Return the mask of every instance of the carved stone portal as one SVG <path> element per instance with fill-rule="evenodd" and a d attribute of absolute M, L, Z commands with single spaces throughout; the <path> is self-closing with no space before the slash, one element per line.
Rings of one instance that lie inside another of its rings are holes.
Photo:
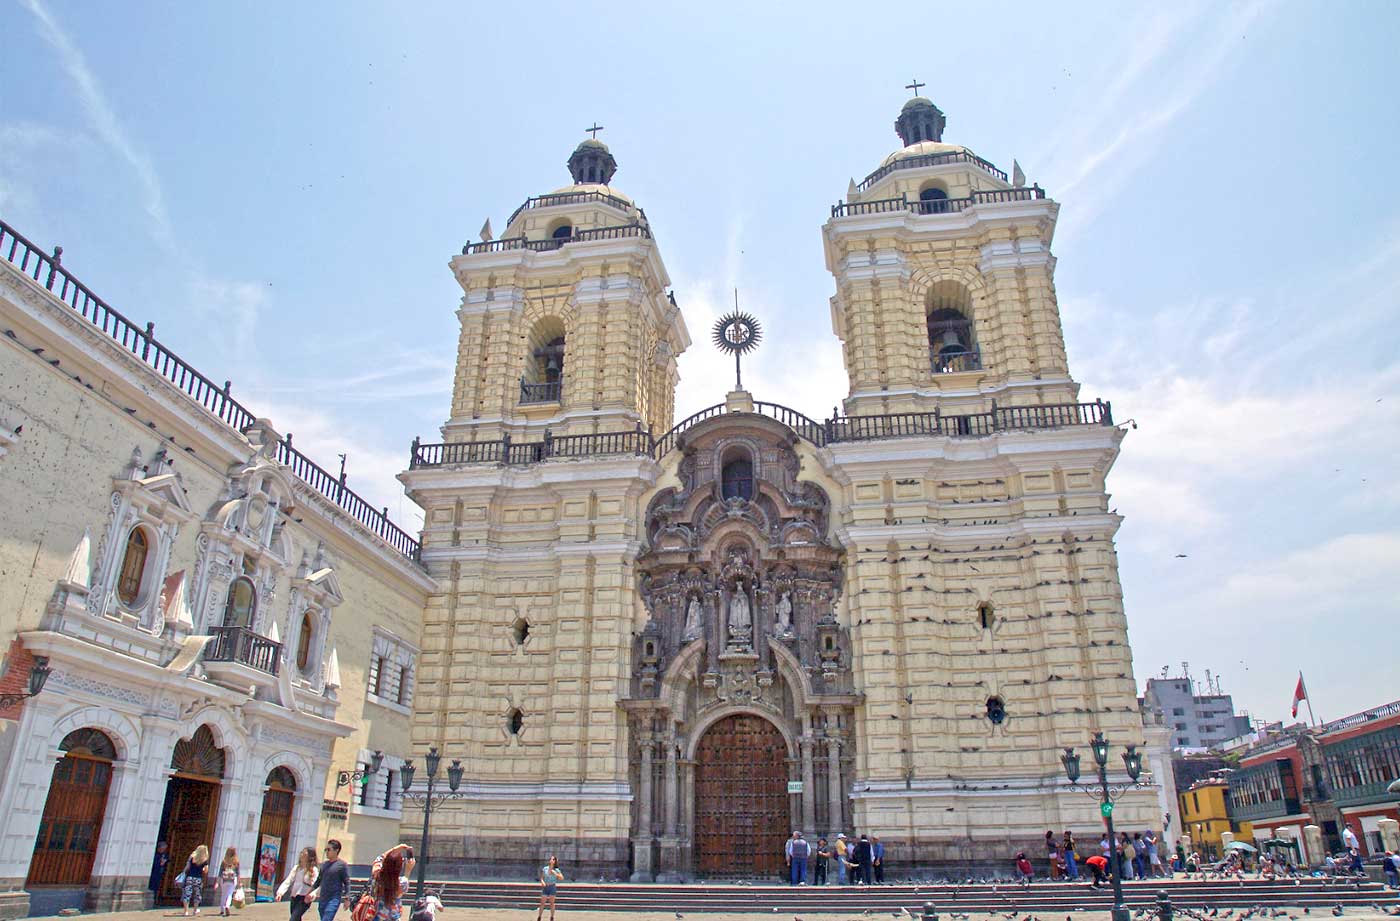
<path fill-rule="evenodd" d="M 836 608 L 841 593 L 842 551 L 829 542 L 830 500 L 820 485 L 798 480 L 797 437 L 779 422 L 749 413 L 731 413 L 692 427 L 679 443 L 681 488 L 661 490 L 650 502 L 645 523 L 646 547 L 637 564 L 640 594 L 649 618 L 637 635 L 631 689 L 622 705 L 629 714 L 634 799 L 632 828 L 634 879 L 671 881 L 692 878 L 701 870 L 699 856 L 710 837 L 725 836 L 733 867 L 758 866 L 741 850 L 751 844 L 738 814 L 734 829 L 715 824 L 708 799 L 705 818 L 697 821 L 695 780 L 716 747 L 698 744 L 708 728 L 729 716 L 746 713 L 772 723 L 786 744 L 791 829 L 802 829 L 813 838 L 839 830 L 850 810 L 842 779 L 849 776 L 851 712 L 858 702 L 851 685 L 848 630 L 840 625 Z M 832 758 L 814 756 L 818 739 Z"/>

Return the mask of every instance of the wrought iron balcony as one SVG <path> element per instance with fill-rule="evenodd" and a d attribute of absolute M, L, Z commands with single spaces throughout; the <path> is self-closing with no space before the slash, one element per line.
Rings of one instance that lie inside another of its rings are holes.
<path fill-rule="evenodd" d="M 520 249 L 535 251 L 549 251 L 556 250 L 573 243 L 636 237 L 650 239 L 652 235 L 648 227 L 640 222 L 626 225 L 580 230 L 567 237 L 532 240 L 522 237 L 506 238 L 464 245 L 462 255 L 501 252 Z"/>
<path fill-rule="evenodd" d="M 644 217 L 644 212 L 627 201 L 609 194 L 598 192 L 565 192 L 544 195 L 530 198 L 513 212 L 507 220 L 507 225 L 514 222 L 521 212 L 529 209 L 578 204 L 604 204 L 626 212 L 636 211 Z"/>
<path fill-rule="evenodd" d="M 832 206 L 831 213 L 832 218 L 907 211 L 920 215 L 946 214 L 959 212 L 982 205 L 1038 200 L 1046 198 L 1045 191 L 1037 186 L 998 190 L 975 191 L 967 198 L 922 200 L 911 200 L 906 197 L 847 203 L 842 202 Z"/>
<path fill-rule="evenodd" d="M 981 370 L 980 350 L 973 349 L 968 351 L 956 352 L 944 352 L 936 353 L 931 356 L 932 369 L 934 373 L 950 373 Z"/>
<path fill-rule="evenodd" d="M 991 412 L 947 415 L 939 411 L 840 417 L 819 421 L 782 405 L 755 400 L 753 412 L 775 419 L 792 429 L 796 435 L 819 447 L 837 443 L 913 437 L 980 437 L 1005 432 L 1091 425 L 1113 426 L 1111 404 L 1104 402 L 997 407 L 994 402 Z M 648 456 L 658 460 L 677 447 L 684 432 L 696 424 L 728 412 L 725 404 L 718 404 L 692 415 L 658 438 L 643 430 L 563 436 L 553 436 L 546 430 L 541 441 L 515 443 L 508 436 L 498 440 L 427 444 L 415 439 L 411 447 L 410 469 L 470 464 L 524 465 L 553 459 L 626 455 Z"/>
<path fill-rule="evenodd" d="M 209 632 L 213 639 L 206 647 L 203 658 L 207 662 L 221 663 L 228 662 L 240 664 L 274 676 L 278 674 L 283 645 L 256 633 L 247 627 L 237 626 L 212 627 Z"/>
<path fill-rule="evenodd" d="M 552 382 L 528 382 L 522 377 L 520 384 L 520 404 L 556 403 L 561 400 L 563 380 Z"/>
<path fill-rule="evenodd" d="M 863 192 L 885 176 L 899 170 L 919 168 L 930 166 L 957 163 L 963 163 L 975 166 L 1003 181 L 1007 179 L 1007 174 L 989 162 L 968 152 L 954 151 L 914 156 L 900 159 L 881 167 L 870 174 L 858 185 L 858 190 Z"/>

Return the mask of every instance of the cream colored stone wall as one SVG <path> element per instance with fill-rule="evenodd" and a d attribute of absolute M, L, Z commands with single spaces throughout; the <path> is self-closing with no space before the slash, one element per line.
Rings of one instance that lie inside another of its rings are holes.
<path fill-rule="evenodd" d="M 0 337 L 0 424 L 24 429 L 0 461 L 0 629 L 6 647 L 18 632 L 37 629 L 46 606 L 85 528 L 90 532 L 96 560 L 111 508 L 113 480 L 127 470 L 136 447 L 148 463 L 164 445 L 196 518 L 179 529 L 165 572 L 148 576 L 145 592 L 158 591 L 160 579 L 183 570 L 192 583 L 197 566 L 200 523 L 228 498 L 228 470 L 247 461 L 253 450 L 246 439 L 220 423 L 156 377 L 67 308 L 0 265 L 8 289 L 0 289 L 0 316 L 13 336 Z M 295 644 L 296 630 L 286 606 L 299 559 L 314 559 L 321 544 L 333 567 L 345 600 L 333 611 L 329 644 L 337 651 L 342 685 L 336 719 L 354 730 L 331 751 L 332 770 L 327 786 L 297 792 L 316 801 L 335 797 L 335 768 L 352 769 L 361 747 L 408 755 L 410 746 L 410 715 L 380 708 L 364 699 L 371 630 L 377 625 L 417 645 L 424 602 L 433 583 L 420 568 L 368 533 L 362 526 L 298 481 L 297 506 L 284 531 L 290 546 L 288 564 L 274 590 L 274 611 L 283 644 Z M 322 821 L 321 831 L 344 840 L 350 860 L 367 860 L 398 840 L 398 821 L 352 815 L 350 822 Z"/>
<path fill-rule="evenodd" d="M 638 546 L 639 495 L 656 470 L 648 459 L 560 462 L 527 470 L 469 469 L 408 473 L 412 494 L 428 508 L 424 559 L 446 591 L 430 598 L 424 619 L 422 677 L 414 734 L 417 750 L 432 745 L 468 766 L 469 801 L 445 804 L 434 816 L 434 845 L 444 861 L 471 857 L 481 870 L 497 859 L 517 862 L 551 846 L 567 846 L 568 860 L 587 866 L 624 861 L 630 812 L 623 715 L 616 705 L 628 682 L 637 599 L 632 563 Z M 517 644 L 515 627 L 528 621 L 528 638 Z M 509 721 L 519 709 L 523 728 L 512 734 Z"/>

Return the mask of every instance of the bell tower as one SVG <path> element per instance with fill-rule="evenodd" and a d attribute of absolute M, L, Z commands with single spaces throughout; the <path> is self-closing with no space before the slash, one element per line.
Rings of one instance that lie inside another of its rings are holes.
<path fill-rule="evenodd" d="M 831 302 L 833 330 L 841 340 L 851 388 L 844 410 L 853 415 L 908 412 L 978 413 L 1000 406 L 1072 403 L 1078 387 L 1069 377 L 1053 280 L 1054 258 L 1049 251 L 1059 206 L 1037 186 L 1026 186 L 963 146 L 944 142 L 945 114 L 927 98 L 916 96 L 905 103 L 894 125 L 902 145 L 849 192 L 849 200 L 835 205 L 824 228 L 824 256 L 838 288 Z"/>
<path fill-rule="evenodd" d="M 610 183 L 619 165 L 607 146 L 596 138 L 596 126 L 567 159 L 573 184 L 527 200 L 509 217 L 503 237 L 468 244 L 450 265 L 464 292 L 458 315 L 461 323 L 451 414 L 442 431 L 446 442 L 494 440 L 507 435 L 514 441 L 538 440 L 546 428 L 554 435 L 580 435 L 641 429 L 663 434 L 670 425 L 678 376 L 676 358 L 691 342 L 644 211 Z"/>

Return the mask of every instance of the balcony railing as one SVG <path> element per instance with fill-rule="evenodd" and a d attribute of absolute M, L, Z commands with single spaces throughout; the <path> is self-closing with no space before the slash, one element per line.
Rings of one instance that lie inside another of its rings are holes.
<path fill-rule="evenodd" d="M 507 221 L 507 225 L 512 224 L 522 211 L 531 209 L 564 205 L 596 203 L 605 204 L 624 211 L 642 211 L 625 200 L 609 194 L 598 192 L 564 192 L 529 198 L 511 214 Z"/>
<path fill-rule="evenodd" d="M 138 360 L 170 383 L 219 421 L 241 434 L 255 421 L 255 415 L 231 396 L 229 380 L 218 386 L 154 338 L 154 323 L 138 326 L 97 296 L 61 266 L 62 247 L 56 247 L 50 256 L 0 220 L 0 256 L 41 285 Z M 293 447 L 290 434 L 278 448 L 278 461 L 288 465 L 305 483 L 351 515 L 365 527 L 411 559 L 418 557 L 418 542 L 388 519 L 387 509 L 377 510 L 341 481 L 325 471 Z"/>
<path fill-rule="evenodd" d="M 958 212 L 981 205 L 1038 200 L 1046 198 L 1044 190 L 1036 186 L 999 190 L 974 191 L 969 197 L 952 199 L 912 200 L 903 197 L 862 202 L 842 202 L 832 206 L 831 213 L 832 218 L 907 211 L 920 215 L 946 214 Z"/>
<path fill-rule="evenodd" d="M 553 251 L 572 243 L 633 237 L 651 238 L 652 234 L 646 225 L 639 223 L 625 225 L 579 230 L 567 237 L 532 240 L 522 237 L 506 238 L 465 245 L 462 249 L 462 255 L 501 252 L 521 249 L 535 251 Z"/>
<path fill-rule="evenodd" d="M 932 369 L 934 373 L 952 373 L 977 370 L 981 370 L 980 350 L 974 349 L 961 352 L 936 353 L 931 356 Z"/>
<path fill-rule="evenodd" d="M 984 413 L 946 415 L 939 412 L 836 417 L 821 422 L 783 405 L 754 401 L 755 413 L 773 418 L 790 428 L 800 437 L 819 447 L 838 443 L 914 437 L 980 437 L 1000 432 L 1047 429 L 1085 425 L 1112 426 L 1111 403 L 1105 402 L 998 407 Z M 648 456 L 658 460 L 679 445 L 682 436 L 690 427 L 728 412 L 722 403 L 691 415 L 658 438 L 643 430 L 554 437 L 546 430 L 541 441 L 517 443 L 506 437 L 499 440 L 425 444 L 415 439 L 411 448 L 410 469 L 469 464 L 530 464 L 552 459 L 616 455 Z"/>
<path fill-rule="evenodd" d="M 553 402 L 557 403 L 561 400 L 562 381 L 536 383 L 527 381 L 522 377 L 520 384 L 520 404 L 532 404 Z"/>
<path fill-rule="evenodd" d="M 977 167 L 1003 181 L 1007 180 L 1007 174 L 989 162 L 968 152 L 956 151 L 921 155 L 897 160 L 876 170 L 866 177 L 857 187 L 858 191 L 864 191 L 890 173 L 900 170 L 955 163 L 966 163 Z"/>
<path fill-rule="evenodd" d="M 276 676 L 279 670 L 282 645 L 256 633 L 247 627 L 237 626 L 212 627 L 209 632 L 214 639 L 205 647 L 204 658 L 206 662 L 234 662 Z"/>

